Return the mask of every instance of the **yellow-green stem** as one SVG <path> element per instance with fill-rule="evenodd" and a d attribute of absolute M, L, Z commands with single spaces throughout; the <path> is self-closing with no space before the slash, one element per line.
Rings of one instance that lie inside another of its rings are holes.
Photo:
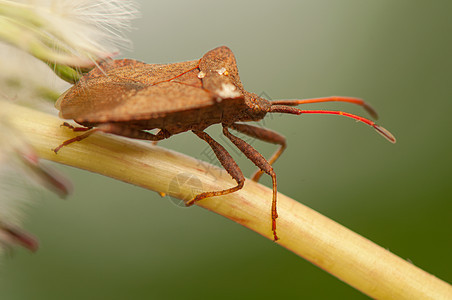
<path fill-rule="evenodd" d="M 277 243 L 309 261 L 373 298 L 382 299 L 452 299 L 452 287 L 447 283 L 424 271 L 368 240 L 283 194 L 278 194 L 278 213 L 277 228 L 280 239 Z M 51 149 L 77 134 L 61 126 L 62 120 L 54 116 L 5 102 L 0 100 L 0 118 L 8 118 L 12 125 L 22 132 L 42 158 L 98 173 L 153 190 L 158 192 L 169 193 L 172 197 L 183 198 L 190 194 L 192 188 L 189 184 L 168 191 L 172 179 L 181 174 L 190 174 L 202 181 L 202 189 L 206 191 L 223 189 L 235 185 L 227 173 L 190 157 L 143 142 L 97 133 L 82 141 L 63 148 L 56 155 Z M 224 216 L 272 240 L 270 208 L 272 196 L 272 190 L 248 179 L 244 188 L 238 192 L 224 196 L 201 200 L 198 205 Z M 216 176 L 211 175 L 212 169 Z"/>

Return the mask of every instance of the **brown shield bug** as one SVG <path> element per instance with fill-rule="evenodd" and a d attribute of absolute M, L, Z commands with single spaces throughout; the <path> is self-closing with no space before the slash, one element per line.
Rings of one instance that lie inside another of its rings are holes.
<path fill-rule="evenodd" d="M 353 103 L 363 106 L 372 116 L 376 117 L 375 111 L 361 99 L 346 97 L 331 97 L 300 100 L 289 100 L 269 101 L 245 90 L 240 80 L 234 55 L 229 48 L 222 46 L 209 51 L 199 60 L 169 64 L 148 64 L 134 60 L 126 59 L 104 62 L 96 69 L 92 70 L 61 96 L 56 104 L 62 118 L 71 119 L 85 127 L 72 129 L 76 131 L 88 131 L 81 135 L 66 141 L 55 149 L 55 153 L 64 146 L 83 139 L 97 131 L 138 139 L 157 141 L 164 139 L 181 132 L 190 131 L 210 145 L 221 164 L 237 183 L 234 187 L 222 190 L 201 193 L 185 204 L 190 205 L 204 198 L 228 194 L 239 190 L 243 187 L 245 179 L 239 167 L 225 148 L 203 131 L 213 124 L 223 124 L 223 134 L 260 169 L 252 178 L 257 181 L 264 172 L 272 177 L 273 195 L 271 210 L 272 229 L 274 240 L 278 240 L 276 229 L 277 209 L 277 186 L 276 177 L 272 165 L 285 149 L 286 141 L 284 137 L 270 130 L 237 122 L 259 121 L 268 113 L 311 114 L 333 114 L 345 116 L 362 122 L 372 127 L 385 138 L 394 143 L 395 139 L 391 133 L 367 119 L 341 111 L 317 110 L 303 110 L 292 107 L 300 104 L 336 101 Z M 230 133 L 230 129 L 270 143 L 279 145 L 279 148 L 268 161 L 249 144 Z M 158 133 L 152 134 L 146 130 L 159 129 Z"/>

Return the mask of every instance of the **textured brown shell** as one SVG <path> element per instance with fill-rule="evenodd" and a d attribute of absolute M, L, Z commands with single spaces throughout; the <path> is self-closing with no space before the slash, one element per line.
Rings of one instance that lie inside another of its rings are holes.
<path fill-rule="evenodd" d="M 223 46 L 212 50 L 207 53 L 199 60 L 168 64 L 147 64 L 139 61 L 128 59 L 110 61 L 102 64 L 87 74 L 59 98 L 56 104 L 62 118 L 75 120 L 82 123 L 120 122 L 160 118 L 172 113 L 206 108 L 219 102 L 228 101 L 244 103 L 244 90 L 240 81 L 234 55 L 230 49 Z"/>

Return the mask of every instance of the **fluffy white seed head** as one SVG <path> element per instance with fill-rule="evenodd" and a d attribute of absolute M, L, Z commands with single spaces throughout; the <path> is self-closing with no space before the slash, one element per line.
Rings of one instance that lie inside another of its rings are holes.
<path fill-rule="evenodd" d="M 138 14 L 137 7 L 134 1 L 126 0 L 19 0 L 17 1 L 0 1 L 0 39 L 35 56 L 46 63 L 81 68 L 92 67 L 97 61 L 116 54 L 120 48 L 131 48 L 131 43 L 123 34 L 131 28 L 130 23 Z M 47 186 L 64 197 L 70 189 L 65 180 L 41 164 L 37 155 L 24 138 L 8 121 L 8 117 L 0 111 L 0 253 L 4 244 L 20 244 L 34 251 L 37 245 L 33 238 L 19 229 L 23 206 L 33 200 L 27 187 L 31 185 Z M 58 94 L 65 85 L 41 62 L 29 62 L 29 58 L 22 53 L 15 52 L 0 44 L 0 101 L 12 101 L 42 108 L 37 100 L 48 97 L 42 92 Z"/>
<path fill-rule="evenodd" d="M 18 36 L 8 42 L 23 48 L 41 59 L 60 64 L 82 67 L 90 65 L 93 61 L 114 55 L 122 48 L 131 48 L 131 43 L 123 34 L 131 29 L 131 21 L 139 15 L 136 3 L 130 0 L 36 0 L 32 1 L 21 0 L 16 9 L 22 11 L 28 17 L 18 20 L 22 26 Z M 31 29 L 28 33 L 27 28 Z"/>

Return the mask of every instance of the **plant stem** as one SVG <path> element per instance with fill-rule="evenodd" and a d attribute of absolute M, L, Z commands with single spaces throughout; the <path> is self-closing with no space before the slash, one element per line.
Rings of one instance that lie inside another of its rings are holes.
<path fill-rule="evenodd" d="M 51 150 L 66 140 L 79 134 L 61 126 L 62 120 L 54 116 L 0 100 L 0 118 L 7 118 L 14 127 L 21 131 L 42 158 L 98 173 L 181 199 L 186 198 L 199 186 L 190 186 L 190 181 L 176 189 L 169 188 L 173 180 L 178 176 L 192 176 L 200 180 L 203 191 L 220 190 L 235 184 L 227 173 L 215 167 L 178 153 L 142 142 L 104 134 L 94 134 L 81 142 L 77 142 L 63 148 L 56 154 Z M 309 261 L 371 297 L 381 299 L 452 299 L 452 287 L 447 283 L 424 271 L 368 240 L 283 194 L 278 194 L 278 210 L 277 229 L 280 239 L 277 243 Z M 243 190 L 224 196 L 201 200 L 197 205 L 222 215 L 272 240 L 270 209 L 272 196 L 272 190 L 248 179 Z"/>

